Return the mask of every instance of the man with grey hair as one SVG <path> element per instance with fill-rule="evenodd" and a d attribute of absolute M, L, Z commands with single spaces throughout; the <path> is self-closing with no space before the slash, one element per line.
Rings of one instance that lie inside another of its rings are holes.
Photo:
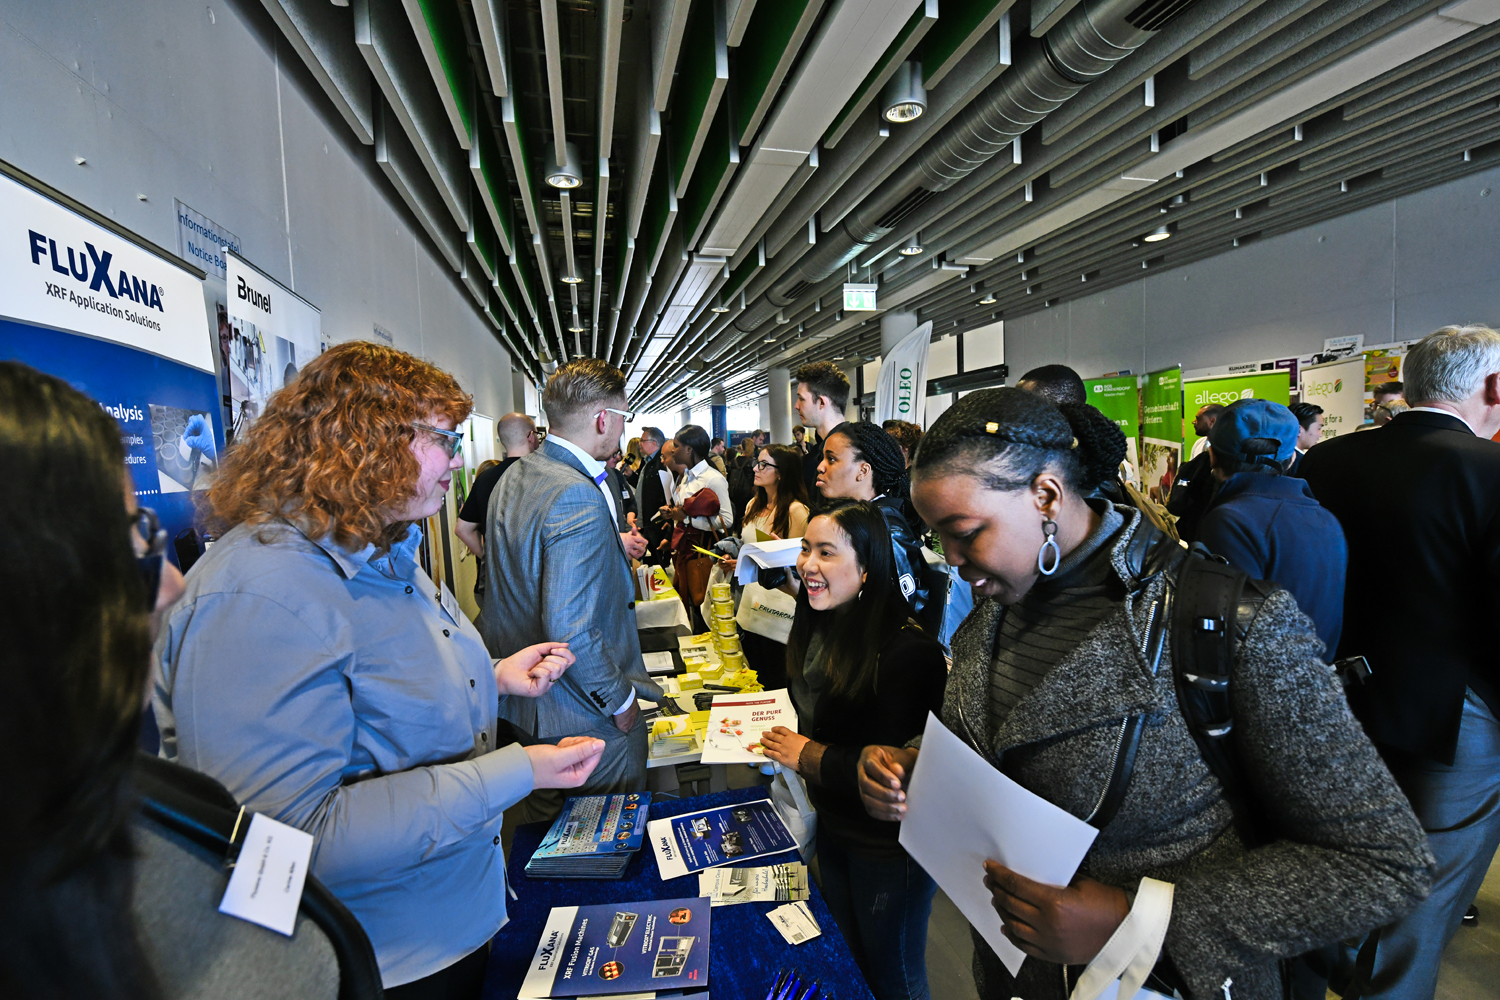
<path fill-rule="evenodd" d="M 1320 503 L 1339 519 L 1350 546 L 1339 657 L 1364 656 L 1372 673 L 1350 689 L 1350 706 L 1380 750 L 1427 832 L 1436 865 L 1432 895 L 1401 922 L 1373 933 L 1358 965 L 1369 981 L 1354 984 L 1364 997 L 1428 1000 L 1434 995 L 1442 952 L 1472 903 L 1500 842 L 1500 662 L 1496 655 L 1500 598 L 1500 445 L 1490 440 L 1500 429 L 1500 334 L 1484 326 L 1443 327 L 1422 340 L 1406 356 L 1403 374 L 1409 407 L 1376 433 L 1340 435 L 1307 452 L 1299 470 Z M 1393 593 L 1386 568 L 1401 566 L 1402 583 Z"/>
<path fill-rule="evenodd" d="M 566 685 L 555 685 L 545 697 L 501 709 L 522 743 L 555 742 L 565 736 L 590 735 L 606 741 L 603 758 L 580 793 L 597 794 L 643 790 L 645 782 L 646 727 L 638 722 L 637 696 L 656 702 L 663 692 L 645 673 L 634 615 L 634 575 L 629 561 L 644 552 L 645 540 L 627 521 L 618 494 L 609 488 L 605 462 L 616 450 L 628 420 L 624 374 L 602 360 L 580 357 L 558 368 L 544 390 L 542 403 L 549 419 L 549 433 L 539 450 L 523 459 L 501 480 L 491 500 L 486 541 L 488 586 L 479 626 L 490 651 L 519 649 L 531 643 L 530 636 L 546 634 L 567 643 L 576 660 Z M 536 792 L 516 808 L 518 823 L 550 818 L 561 809 L 562 795 Z"/>

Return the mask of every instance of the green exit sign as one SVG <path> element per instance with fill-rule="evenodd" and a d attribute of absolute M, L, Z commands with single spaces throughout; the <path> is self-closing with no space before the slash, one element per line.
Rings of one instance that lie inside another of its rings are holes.
<path fill-rule="evenodd" d="M 844 283 L 843 288 L 843 302 L 845 311 L 874 311 L 878 310 L 877 301 L 878 284 L 872 284 Z"/>

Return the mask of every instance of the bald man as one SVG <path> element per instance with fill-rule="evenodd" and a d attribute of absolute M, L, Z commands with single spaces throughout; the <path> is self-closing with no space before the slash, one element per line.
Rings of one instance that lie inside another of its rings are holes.
<path fill-rule="evenodd" d="M 535 451 L 538 445 L 536 426 L 532 418 L 525 413 L 511 412 L 502 417 L 497 424 L 497 434 L 507 456 L 499 464 L 484 470 L 477 475 L 456 522 L 455 533 L 477 557 L 483 558 L 484 548 L 483 536 L 490 497 L 500 478 L 508 468 L 521 458 Z"/>

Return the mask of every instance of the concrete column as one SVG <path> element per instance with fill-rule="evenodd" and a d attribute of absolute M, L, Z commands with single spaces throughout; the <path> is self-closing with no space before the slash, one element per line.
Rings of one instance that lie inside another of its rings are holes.
<path fill-rule="evenodd" d="M 783 367 L 768 368 L 769 392 L 769 416 L 768 425 L 771 443 L 792 444 L 792 414 L 790 378 L 790 369 Z"/>
<path fill-rule="evenodd" d="M 769 430 L 771 420 L 771 412 L 770 395 L 766 394 L 759 397 L 757 401 L 759 412 L 757 429 Z"/>
<path fill-rule="evenodd" d="M 854 422 L 859 420 L 860 412 L 858 396 L 859 388 L 859 366 L 840 367 L 850 386 L 850 391 L 845 410 L 845 419 Z"/>
<path fill-rule="evenodd" d="M 881 357 L 888 356 L 891 349 L 919 326 L 917 313 L 911 312 L 887 312 L 881 316 Z"/>
<path fill-rule="evenodd" d="M 723 388 L 716 388 L 711 392 L 710 403 L 710 421 L 711 425 L 708 429 L 711 437 L 719 437 L 728 442 L 727 413 L 727 395 Z"/>

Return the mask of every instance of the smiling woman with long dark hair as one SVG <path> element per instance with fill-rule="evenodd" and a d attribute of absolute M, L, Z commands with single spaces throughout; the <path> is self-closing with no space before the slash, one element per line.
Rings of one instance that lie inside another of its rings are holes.
<path fill-rule="evenodd" d="M 805 777 L 818 814 L 817 853 L 824 895 L 877 1000 L 928 997 L 924 944 L 935 884 L 898 843 L 899 824 L 870 818 L 858 796 L 857 765 L 863 747 L 884 742 L 900 745 L 921 733 L 928 713 L 940 710 L 946 665 L 940 645 L 909 621 L 906 603 L 895 584 L 891 543 L 883 513 L 867 501 L 837 505 L 810 520 L 796 566 L 803 582 L 787 647 L 787 669 L 798 716 L 799 734 L 779 726 L 762 738 L 768 756 Z"/>

